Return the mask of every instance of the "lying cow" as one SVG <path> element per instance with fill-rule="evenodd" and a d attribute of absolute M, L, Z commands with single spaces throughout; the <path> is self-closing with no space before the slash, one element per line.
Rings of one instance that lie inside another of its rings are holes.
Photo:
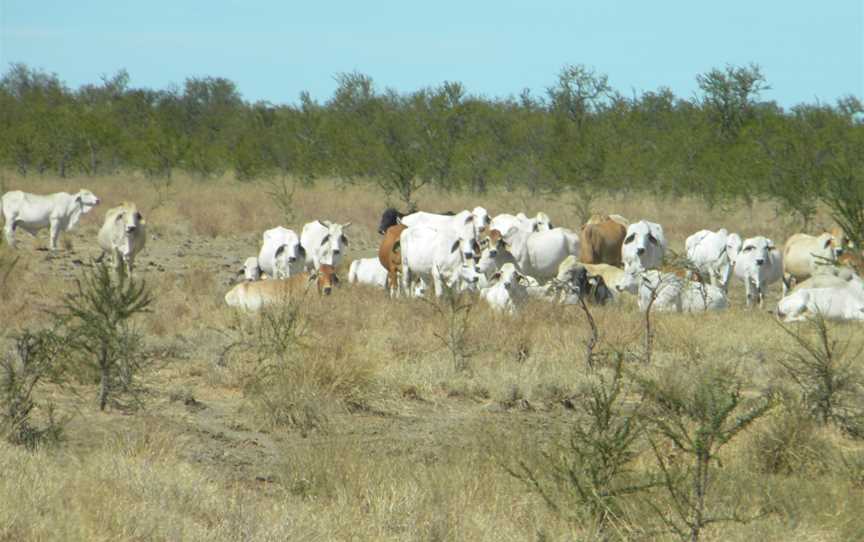
<path fill-rule="evenodd" d="M 303 272 L 306 259 L 306 251 L 302 246 L 299 238 L 293 230 L 279 226 L 264 232 L 262 238 L 262 246 L 259 252 L 258 261 L 260 271 L 275 279 L 283 279 Z"/>
<path fill-rule="evenodd" d="M 480 293 L 482 298 L 495 310 L 514 314 L 526 301 L 528 297 L 527 288 L 527 278 L 517 271 L 516 267 L 511 263 L 507 263 L 497 272 L 493 276 L 491 286 L 481 289 Z"/>
<path fill-rule="evenodd" d="M 333 289 L 339 282 L 334 270 L 331 266 L 323 265 L 317 272 L 307 273 L 302 273 L 283 279 L 277 279 L 265 281 L 243 282 L 236 285 L 225 295 L 225 301 L 228 306 L 248 311 L 257 311 L 268 305 L 289 302 L 292 297 L 305 293 L 315 282 L 319 294 L 329 295 Z"/>
<path fill-rule="evenodd" d="M 329 265 L 336 268 L 340 263 L 348 247 L 348 239 L 343 231 L 349 228 L 351 223 L 340 224 L 328 221 L 317 220 L 304 225 L 300 237 L 300 242 L 306 252 L 305 267 L 307 271 L 319 268 L 323 265 Z"/>
<path fill-rule="evenodd" d="M 817 237 L 801 233 L 794 234 L 786 241 L 783 252 L 783 292 L 784 296 L 795 283 L 806 279 L 818 271 L 821 266 L 833 264 L 843 251 L 842 247 L 831 233 L 826 232 Z"/>
<path fill-rule="evenodd" d="M 776 308 L 776 316 L 786 322 L 800 321 L 819 316 L 826 319 L 837 320 L 864 320 L 864 295 L 860 284 L 855 284 L 838 277 L 827 275 L 812 277 L 811 287 L 797 288 L 791 293 L 780 300 Z"/>
<path fill-rule="evenodd" d="M 48 227 L 50 231 L 49 248 L 56 252 L 58 239 L 61 232 L 73 229 L 78 223 L 82 215 L 92 210 L 101 201 L 90 190 L 82 189 L 74 195 L 63 192 L 46 195 L 38 195 L 17 191 L 11 191 L 4 194 L 0 203 L 0 211 L 5 218 L 4 233 L 7 244 L 12 247 L 16 246 L 15 233 L 19 227 L 34 235 L 41 229 Z"/>
<path fill-rule="evenodd" d="M 658 270 L 644 270 L 633 272 L 628 271 L 616 287 L 620 290 L 626 290 L 637 295 L 639 309 L 645 313 L 649 310 L 661 312 L 702 312 L 712 310 L 720 310 L 728 307 L 728 300 L 722 289 L 708 284 L 692 281 L 669 272 L 662 272 Z"/>
<path fill-rule="evenodd" d="M 110 209 L 105 216 L 104 222 L 98 233 L 98 242 L 102 252 L 98 260 L 102 260 L 106 254 L 110 254 L 112 261 L 112 267 L 118 272 L 123 265 L 127 273 L 130 277 L 133 271 L 135 257 L 146 245 L 146 222 L 134 203 L 124 202 L 118 206 Z"/>

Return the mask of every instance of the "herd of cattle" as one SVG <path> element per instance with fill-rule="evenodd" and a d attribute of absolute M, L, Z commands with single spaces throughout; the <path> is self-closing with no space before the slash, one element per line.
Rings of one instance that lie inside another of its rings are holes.
<path fill-rule="evenodd" d="M 670 265 L 666 238 L 661 225 L 645 220 L 632 223 L 620 215 L 594 215 L 578 232 L 555 226 L 543 211 L 531 218 L 522 213 L 492 216 L 481 206 L 472 210 L 441 214 L 422 212 L 403 214 L 391 208 L 383 212 L 377 232 L 382 236 L 377 258 L 357 258 L 350 263 L 349 282 L 376 286 L 394 296 L 423 296 L 430 284 L 435 296 L 442 296 L 445 290 L 476 291 L 493 309 L 514 313 L 531 297 L 569 304 L 585 301 L 603 304 L 634 295 L 640 310 L 696 312 L 728 308 L 728 289 L 733 276 L 744 282 L 746 304 L 763 306 L 768 285 L 782 282 L 783 295 L 774 312 L 785 321 L 800 321 L 817 314 L 830 319 L 864 320 L 864 281 L 857 273 L 862 259 L 840 228 L 815 236 L 799 233 L 788 238 L 781 252 L 770 239 L 760 235 L 745 239 L 726 230 L 696 232 L 685 240 L 686 259 Z M 336 272 L 347 252 L 348 240 L 345 232 L 352 225 L 320 220 L 305 224 L 300 234 L 280 226 L 264 231 L 258 256 L 246 259 L 243 280 L 225 295 L 227 305 L 251 311 L 286 299 L 315 283 L 320 294 L 330 294 L 339 281 Z M 99 199 L 87 189 L 74 194 L 34 195 L 16 190 L 2 195 L 5 241 L 13 248 L 18 227 L 33 234 L 42 228 L 50 228 L 50 250 L 56 250 L 60 232 L 72 229 L 83 215 L 99 204 Z M 107 211 L 97 239 L 103 255 L 111 255 L 113 268 L 132 273 L 135 257 L 146 245 L 146 223 L 134 203 L 124 203 Z"/>

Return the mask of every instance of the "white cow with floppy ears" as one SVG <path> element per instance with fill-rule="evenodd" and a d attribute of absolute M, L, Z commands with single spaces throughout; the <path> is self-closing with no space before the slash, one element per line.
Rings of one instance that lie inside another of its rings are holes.
<path fill-rule="evenodd" d="M 15 190 L 5 193 L 0 202 L 0 210 L 5 218 L 4 233 L 7 244 L 15 247 L 15 231 L 20 228 L 34 235 L 40 230 L 46 227 L 50 229 L 49 247 L 53 251 L 57 251 L 57 242 L 61 232 L 73 229 L 78 223 L 82 215 L 92 210 L 101 201 L 90 190 L 82 189 L 73 195 L 63 192 L 46 195 L 38 195 Z"/>

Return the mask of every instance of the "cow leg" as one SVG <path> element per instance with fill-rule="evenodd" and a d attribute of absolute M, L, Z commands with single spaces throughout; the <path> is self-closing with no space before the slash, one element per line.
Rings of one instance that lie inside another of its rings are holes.
<path fill-rule="evenodd" d="M 60 232 L 60 221 L 57 219 L 50 219 L 50 234 L 49 247 L 51 251 L 56 251 L 58 247 L 57 248 L 57 244 Z"/>
<path fill-rule="evenodd" d="M 15 241 L 15 219 L 10 217 L 9 219 L 8 217 L 4 226 L 4 235 L 6 242 L 9 246 L 14 248 L 16 246 Z"/>
<path fill-rule="evenodd" d="M 745 282 L 745 286 L 746 304 L 748 308 L 752 306 L 753 287 L 753 283 L 749 276 Z"/>

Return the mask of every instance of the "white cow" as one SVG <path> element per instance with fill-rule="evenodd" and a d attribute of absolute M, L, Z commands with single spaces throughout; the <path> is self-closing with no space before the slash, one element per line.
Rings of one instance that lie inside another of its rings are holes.
<path fill-rule="evenodd" d="M 763 236 L 757 236 L 743 240 L 741 250 L 735 258 L 734 265 L 734 275 L 745 283 L 747 306 L 751 306 L 756 299 L 761 308 L 764 304 L 764 296 L 768 285 L 781 280 L 783 276 L 783 259 L 782 254 L 775 246 L 771 240 Z"/>
<path fill-rule="evenodd" d="M 305 269 L 309 271 L 318 269 L 323 265 L 329 265 L 335 268 L 339 265 L 347 249 L 348 239 L 342 231 L 350 227 L 351 223 L 340 224 L 328 221 L 317 220 L 304 225 L 300 237 L 300 241 L 306 253 L 305 262 Z"/>
<path fill-rule="evenodd" d="M 359 258 L 352 261 L 349 269 L 348 280 L 349 284 L 363 284 L 385 288 L 387 283 L 387 271 L 381 264 L 379 258 L 376 257 L 372 258 Z"/>
<path fill-rule="evenodd" d="M 440 297 L 444 292 L 444 287 L 464 289 L 476 287 L 480 274 L 474 267 L 474 257 L 478 252 L 475 242 L 461 238 L 457 233 L 450 230 L 438 230 L 423 226 L 414 226 L 403 230 L 400 239 L 400 246 L 402 262 L 401 287 L 403 292 L 407 293 L 415 278 L 430 278 L 433 284 L 435 295 Z"/>
<path fill-rule="evenodd" d="M 118 273 L 121 265 L 125 265 L 126 272 L 131 276 L 133 270 L 135 257 L 146 245 L 146 222 L 134 203 L 125 202 L 120 205 L 109 210 L 106 214 L 103 224 L 98 233 L 97 239 L 102 252 L 99 258 L 100 262 L 106 254 L 110 254 L 112 259 L 112 266 Z"/>
<path fill-rule="evenodd" d="M 259 270 L 274 279 L 282 279 L 302 273 L 305 267 L 306 252 L 303 248 L 297 235 L 293 230 L 279 226 L 264 232 L 262 238 L 263 243 L 258 256 Z"/>
<path fill-rule="evenodd" d="M 349 272 L 348 279 L 350 284 L 362 284 L 384 288 L 387 286 L 387 270 L 380 263 L 379 257 L 373 258 L 362 258 L 353 260 L 349 268 Z M 425 295 L 426 285 L 422 278 L 415 283 L 414 292 L 415 297 L 421 297 Z"/>
<path fill-rule="evenodd" d="M 741 251 L 743 245 L 743 241 L 739 234 L 735 233 L 731 233 L 727 235 L 726 249 L 727 255 L 734 270 L 735 262 Z"/>
<path fill-rule="evenodd" d="M 495 310 L 514 314 L 519 307 L 524 304 L 528 297 L 526 277 L 517 271 L 516 267 L 511 263 L 507 263 L 497 272 L 493 276 L 492 286 L 481 289 L 481 297 Z"/>
<path fill-rule="evenodd" d="M 817 237 L 801 233 L 792 235 L 785 243 L 783 254 L 783 293 L 785 297 L 789 288 L 793 286 L 795 282 L 803 280 L 816 273 L 824 266 L 833 264 L 843 251 L 843 247 L 832 234 L 826 232 Z"/>
<path fill-rule="evenodd" d="M 423 226 L 430 227 L 434 229 L 448 229 L 456 231 L 463 231 L 468 223 L 470 224 L 475 239 L 485 230 L 490 221 L 487 211 L 481 207 L 477 207 L 472 211 L 465 210 L 453 215 L 442 215 L 420 211 L 405 216 L 400 219 L 400 223 L 410 227 L 415 226 Z"/>
<path fill-rule="evenodd" d="M 797 289 L 780 300 L 776 309 L 777 317 L 786 322 L 802 321 L 817 316 L 834 320 L 864 320 L 864 292 L 858 287 L 836 277 L 832 277 L 837 284 L 825 287 L 805 288 Z"/>
<path fill-rule="evenodd" d="M 517 268 L 522 274 L 532 276 L 542 283 L 551 279 L 557 275 L 560 263 L 569 256 L 579 254 L 580 244 L 579 235 L 569 229 L 561 228 L 556 228 L 547 231 L 529 232 L 513 227 L 502 236 L 504 247 L 513 258 Z"/>
<path fill-rule="evenodd" d="M 528 218 L 525 214 L 520 212 L 516 215 L 506 214 L 500 214 L 494 217 L 491 222 L 489 228 L 491 230 L 497 230 L 500 232 L 507 232 L 514 226 L 526 232 L 543 231 L 547 231 L 553 228 L 550 219 L 546 213 L 542 212 L 538 212 L 534 218 Z"/>
<path fill-rule="evenodd" d="M 248 257 L 244 262 L 243 272 L 245 281 L 256 281 L 262 278 L 262 274 L 257 257 Z"/>
<path fill-rule="evenodd" d="M 0 203 L 0 210 L 5 218 L 4 235 L 8 245 L 15 247 L 15 232 L 19 227 L 34 235 L 42 228 L 50 228 L 49 248 L 53 251 L 57 250 L 57 242 L 61 231 L 69 231 L 77 225 L 82 214 L 86 214 L 101 201 L 90 190 L 82 189 L 74 195 L 63 192 L 46 195 L 38 195 L 17 191 L 11 191 L 4 194 Z"/>
<path fill-rule="evenodd" d="M 720 310 L 728 307 L 728 300 L 723 290 L 710 284 L 704 284 L 680 277 L 673 273 L 663 272 L 656 270 L 628 270 L 622 279 L 615 287 L 620 291 L 628 291 L 637 295 L 639 309 L 644 312 L 648 310 L 664 312 L 702 312 L 712 310 Z"/>
<path fill-rule="evenodd" d="M 639 270 L 652 269 L 659 267 L 663 260 L 667 246 L 666 239 L 661 225 L 645 220 L 628 225 L 622 249 L 622 259 L 625 269 L 634 269 L 634 273 Z"/>
<path fill-rule="evenodd" d="M 711 284 L 728 292 L 728 285 L 732 271 L 732 262 L 730 258 L 728 245 L 729 235 L 726 229 L 721 229 L 716 232 L 708 230 L 701 230 L 687 238 L 685 245 L 687 257 L 702 276 L 708 278 Z"/>

